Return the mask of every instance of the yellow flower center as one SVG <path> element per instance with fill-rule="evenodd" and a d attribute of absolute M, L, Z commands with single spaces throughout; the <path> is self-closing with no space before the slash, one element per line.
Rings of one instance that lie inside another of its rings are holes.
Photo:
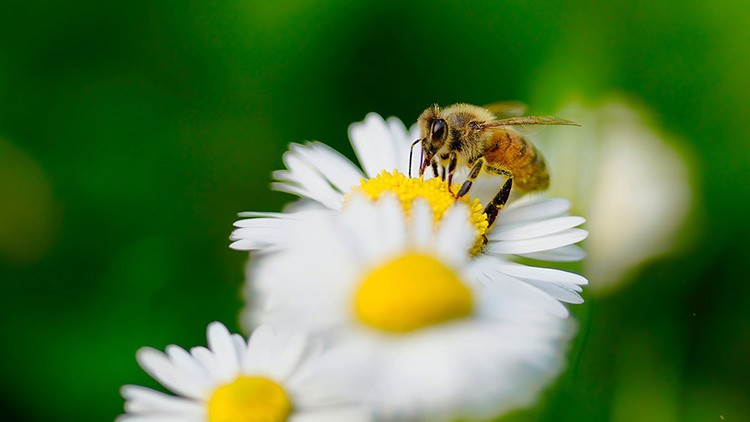
<path fill-rule="evenodd" d="M 360 321 L 372 327 L 389 332 L 401 333 L 408 332 L 467 316 L 472 312 L 473 302 L 470 290 L 459 278 L 455 272 L 431 256 L 418 253 L 408 253 L 389 262 L 375 269 L 365 276 L 355 294 L 355 312 Z"/>
<path fill-rule="evenodd" d="M 438 178 L 424 180 L 420 178 L 410 178 L 396 170 L 392 173 L 384 170 L 373 179 L 362 179 L 360 186 L 353 188 L 372 200 L 378 200 L 384 193 L 389 192 L 396 195 L 402 204 L 405 214 L 409 214 L 413 201 L 417 198 L 422 198 L 428 201 L 433 211 L 435 223 L 439 224 L 445 213 L 456 201 L 455 194 L 461 185 L 454 185 L 450 191 L 446 182 Z M 470 206 L 470 220 L 476 229 L 476 240 L 470 252 L 472 256 L 478 255 L 486 242 L 485 234 L 488 230 L 488 220 L 479 199 L 470 199 L 468 195 L 458 199 Z"/>
<path fill-rule="evenodd" d="M 291 412 L 292 406 L 289 398 L 283 388 L 274 382 L 264 377 L 252 376 L 240 376 L 233 382 L 222 386 L 215 391 L 208 402 L 208 421 L 213 422 L 284 422 Z"/>

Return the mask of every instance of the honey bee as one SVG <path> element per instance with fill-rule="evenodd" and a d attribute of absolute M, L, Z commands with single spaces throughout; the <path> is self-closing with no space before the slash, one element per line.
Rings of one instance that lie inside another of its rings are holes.
<path fill-rule="evenodd" d="M 533 144 L 514 130 L 511 126 L 530 125 L 578 125 L 573 122 L 548 116 L 527 116 L 503 117 L 521 113 L 526 107 L 519 103 L 510 102 L 481 107 L 463 103 L 455 104 L 442 109 L 436 104 L 426 109 L 419 117 L 417 122 L 421 137 L 412 144 L 412 150 L 417 143 L 421 143 L 422 155 L 419 170 L 419 177 L 423 175 L 428 166 L 432 167 L 434 175 L 438 177 L 438 167 L 442 168 L 441 177 L 447 180 L 449 190 L 457 165 L 470 168 L 469 174 L 456 195 L 457 199 L 467 194 L 476 178 L 483 172 L 504 176 L 506 180 L 496 195 L 485 208 L 489 224 L 493 224 L 500 209 L 504 208 L 513 187 L 519 194 L 535 191 L 544 191 L 549 187 L 550 177 L 543 157 Z"/>

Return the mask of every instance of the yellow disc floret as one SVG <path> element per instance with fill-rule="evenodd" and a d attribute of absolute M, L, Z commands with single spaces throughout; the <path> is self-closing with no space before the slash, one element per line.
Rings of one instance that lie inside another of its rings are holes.
<path fill-rule="evenodd" d="M 423 198 L 430 204 L 436 224 L 441 221 L 446 211 L 456 202 L 455 193 L 460 186 L 454 186 L 452 191 L 448 189 L 446 182 L 438 178 L 424 180 L 420 178 L 410 178 L 396 170 L 392 173 L 384 170 L 373 179 L 362 179 L 360 185 L 353 190 L 361 192 L 370 199 L 376 200 L 386 193 L 395 194 L 401 202 L 405 212 L 409 214 L 413 201 L 417 198 Z M 470 219 L 476 230 L 476 241 L 471 251 L 471 255 L 478 255 L 485 242 L 485 235 L 488 229 L 488 220 L 479 199 L 470 200 L 467 195 L 458 200 L 468 204 L 470 211 Z"/>
<path fill-rule="evenodd" d="M 359 285 L 354 298 L 355 313 L 359 320 L 368 326 L 388 332 L 401 333 L 408 332 L 468 316 L 472 312 L 473 302 L 470 290 L 461 280 L 455 272 L 431 256 L 418 253 L 407 253 L 369 272 Z"/>
<path fill-rule="evenodd" d="M 215 391 L 208 402 L 208 421 L 213 422 L 284 422 L 291 412 L 292 406 L 289 397 L 281 386 L 267 378 L 255 376 L 240 376 L 233 382 L 222 386 Z"/>

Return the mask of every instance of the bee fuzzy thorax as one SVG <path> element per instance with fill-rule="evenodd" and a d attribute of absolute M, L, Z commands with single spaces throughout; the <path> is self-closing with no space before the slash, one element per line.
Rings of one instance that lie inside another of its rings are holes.
<path fill-rule="evenodd" d="M 458 103 L 445 108 L 443 112 L 445 115 L 466 116 L 478 121 L 487 121 L 495 120 L 496 116 L 491 111 L 479 106 L 472 105 L 467 103 Z"/>

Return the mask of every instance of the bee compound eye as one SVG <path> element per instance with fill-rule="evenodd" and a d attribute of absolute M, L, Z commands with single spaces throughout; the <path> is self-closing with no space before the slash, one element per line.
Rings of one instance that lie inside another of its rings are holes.
<path fill-rule="evenodd" d="M 433 141 L 438 141 L 443 139 L 445 135 L 446 129 L 446 122 L 442 119 L 437 119 L 432 123 L 431 132 L 431 137 Z"/>

